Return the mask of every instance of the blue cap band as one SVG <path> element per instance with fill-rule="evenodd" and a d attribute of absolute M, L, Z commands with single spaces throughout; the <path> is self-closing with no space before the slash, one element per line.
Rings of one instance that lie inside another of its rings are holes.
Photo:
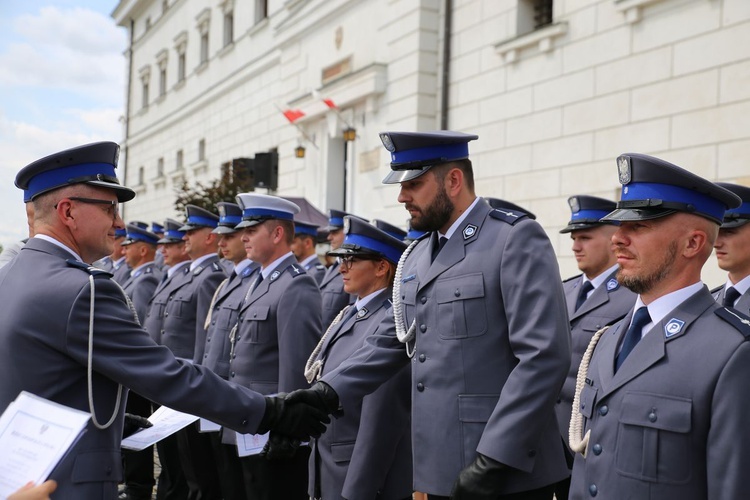
<path fill-rule="evenodd" d="M 127 234 L 126 230 L 117 228 L 116 230 L 115 228 L 115 237 L 125 237 Z"/>
<path fill-rule="evenodd" d="M 405 150 L 391 153 L 392 168 L 397 167 L 401 164 L 408 164 L 414 162 L 423 162 L 433 160 L 437 162 L 443 162 L 466 158 L 469 156 L 469 152 L 468 143 L 457 143 L 455 144 L 445 144 Z"/>
<path fill-rule="evenodd" d="M 622 191 L 621 201 L 631 201 L 651 199 L 659 199 L 665 202 L 674 202 L 692 205 L 696 212 L 709 216 L 721 221 L 727 208 L 725 204 L 719 200 L 708 195 L 689 189 L 671 185 L 656 183 L 637 183 L 623 184 Z"/>
<path fill-rule="evenodd" d="M 731 214 L 746 215 L 750 214 L 750 202 L 744 202 L 738 207 L 733 209 L 729 209 L 725 211 L 725 216 Z"/>
<path fill-rule="evenodd" d="M 239 215 L 227 215 L 220 217 L 219 222 L 220 225 L 235 226 L 242 221 L 242 217 Z"/>
<path fill-rule="evenodd" d="M 178 240 L 182 240 L 185 234 L 184 232 L 174 229 L 172 230 L 166 230 L 165 233 L 165 238 L 169 239 Z"/>
<path fill-rule="evenodd" d="M 244 219 L 252 219 L 269 218 L 287 220 L 293 220 L 293 214 L 288 212 L 272 210 L 263 208 L 248 208 L 243 210 L 243 214 L 242 215 Z"/>
<path fill-rule="evenodd" d="M 575 222 L 580 220 L 584 220 L 588 221 L 593 220 L 598 220 L 604 217 L 610 213 L 610 211 L 590 210 L 581 210 L 577 212 L 571 214 L 571 222 Z"/>
<path fill-rule="evenodd" d="M 59 168 L 42 172 L 30 179 L 27 187 L 24 191 L 24 202 L 30 201 L 33 197 L 42 192 L 69 184 L 69 180 L 83 177 L 100 175 L 116 177 L 114 165 L 105 163 L 88 163 Z"/>
<path fill-rule="evenodd" d="M 217 220 L 205 217 L 192 215 L 194 216 L 188 216 L 187 220 L 188 224 L 204 226 L 209 227 L 216 228 L 218 224 Z"/>
<path fill-rule="evenodd" d="M 127 233 L 127 238 L 131 240 L 138 241 L 142 241 L 151 244 L 157 244 L 159 238 L 154 238 L 144 234 L 133 232 L 135 233 Z"/>
<path fill-rule="evenodd" d="M 402 251 L 382 242 L 363 235 L 355 234 L 347 234 L 342 245 L 356 245 L 363 248 L 377 252 L 383 255 L 392 262 L 396 263 L 399 261 Z"/>
<path fill-rule="evenodd" d="M 295 234 L 303 234 L 310 235 L 314 237 L 318 236 L 317 235 L 317 229 L 314 227 L 303 225 L 299 225 L 295 224 Z"/>
<path fill-rule="evenodd" d="M 343 217 L 331 217 L 329 220 L 329 224 L 330 226 L 343 227 L 344 225 Z"/>

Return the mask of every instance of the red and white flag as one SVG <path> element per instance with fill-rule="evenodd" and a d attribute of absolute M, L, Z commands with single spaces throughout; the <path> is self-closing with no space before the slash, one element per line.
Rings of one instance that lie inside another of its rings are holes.
<path fill-rule="evenodd" d="M 297 120 L 306 115 L 305 113 L 299 109 L 288 109 L 282 111 L 283 115 L 285 116 L 290 123 L 294 123 Z"/>

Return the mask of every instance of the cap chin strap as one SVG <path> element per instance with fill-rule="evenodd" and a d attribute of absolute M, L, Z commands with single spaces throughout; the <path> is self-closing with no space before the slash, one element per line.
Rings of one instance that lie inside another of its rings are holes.
<path fill-rule="evenodd" d="M 100 424 L 96 416 L 94 404 L 93 389 L 93 344 L 94 326 L 95 304 L 95 281 L 94 276 L 90 273 L 89 281 L 91 292 L 89 319 L 88 346 L 87 371 L 87 387 L 89 408 L 92 422 L 97 429 L 104 430 L 110 427 L 114 422 L 118 416 L 122 398 L 123 386 L 118 384 L 117 394 L 114 409 L 112 415 L 106 424 Z M 140 324 L 134 305 L 121 286 L 116 281 L 111 280 L 121 291 L 133 315 L 135 321 L 139 326 Z"/>
<path fill-rule="evenodd" d="M 315 381 L 319 380 L 322 375 L 322 370 L 325 360 L 326 359 L 317 359 L 322 349 L 322 347 L 333 327 L 340 322 L 342 318 L 346 315 L 350 308 L 355 306 L 350 304 L 342 309 L 333 320 L 307 360 L 304 370 L 304 375 L 307 381 L 311 384 Z"/>
<path fill-rule="evenodd" d="M 419 240 L 414 240 L 402 254 L 397 265 L 394 277 L 394 282 L 392 296 L 393 312 L 397 337 L 400 342 L 406 344 L 406 353 L 410 359 L 415 355 L 416 349 L 415 333 L 416 327 L 416 319 L 413 320 L 411 326 L 407 326 L 405 321 L 402 301 L 401 296 L 402 274 L 404 264 L 411 252 L 418 244 Z"/>
<path fill-rule="evenodd" d="M 596 332 L 592 338 L 584 354 L 578 370 L 577 375 L 569 429 L 569 442 L 571 450 L 580 454 L 586 459 L 587 447 L 590 436 L 590 428 L 583 437 L 583 416 L 579 409 L 581 392 L 585 384 L 586 376 L 593 353 L 598 342 L 603 334 L 610 326 L 605 326 Z"/>

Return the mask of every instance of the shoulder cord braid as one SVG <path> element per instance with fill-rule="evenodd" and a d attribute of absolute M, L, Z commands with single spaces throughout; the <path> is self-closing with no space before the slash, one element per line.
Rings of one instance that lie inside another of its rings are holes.
<path fill-rule="evenodd" d="M 304 375 L 307 381 L 311 384 L 320 378 L 324 361 L 323 359 L 316 359 L 318 356 L 326 339 L 336 324 L 340 322 L 342 317 L 344 317 L 352 305 L 348 305 L 341 310 L 333 320 L 319 342 L 314 349 L 306 363 L 304 370 Z"/>
<path fill-rule="evenodd" d="M 590 428 L 583 437 L 583 416 L 580 411 L 580 397 L 587 375 L 591 358 L 598 342 L 603 334 L 610 326 L 605 326 L 596 332 L 592 338 L 582 358 L 577 375 L 569 429 L 569 440 L 571 451 L 579 453 L 586 459 L 587 447 L 590 435 Z"/>
<path fill-rule="evenodd" d="M 258 270 L 258 274 L 251 283 L 248 288 L 243 298 L 243 300 L 240 306 L 240 311 L 244 307 L 255 288 L 258 283 L 258 280 L 261 278 L 262 274 L 260 270 Z M 237 331 L 239 327 L 239 317 L 238 320 L 235 324 L 231 330 L 229 334 L 230 346 L 230 353 L 229 357 L 230 361 L 233 358 L 235 349 L 236 341 L 236 337 Z"/>
<path fill-rule="evenodd" d="M 121 384 L 118 384 L 117 394 L 114 409 L 111 417 L 106 424 L 100 424 L 96 416 L 94 404 L 93 389 L 93 343 L 94 327 L 95 305 L 95 280 L 93 275 L 89 275 L 89 282 L 91 290 L 89 321 L 88 344 L 87 377 L 88 401 L 92 422 L 97 429 L 104 430 L 110 427 L 116 419 L 119 412 L 122 396 L 123 388 Z M 133 315 L 135 322 L 140 324 L 135 308 L 132 302 L 120 285 L 116 281 L 112 280 L 118 287 L 122 293 Z"/>
<path fill-rule="evenodd" d="M 228 282 L 230 278 L 227 278 L 221 282 L 217 288 L 211 300 L 206 319 L 204 323 L 204 330 L 208 330 L 211 320 L 212 316 L 212 312 L 215 306 L 216 301 L 219 294 L 223 288 Z"/>
<path fill-rule="evenodd" d="M 402 275 L 403 267 L 406 260 L 419 241 L 415 239 L 407 248 L 401 256 L 397 265 L 394 277 L 394 282 L 392 296 L 393 312 L 397 337 L 400 342 L 406 344 L 406 352 L 408 357 L 412 358 L 416 351 L 416 342 L 414 341 L 411 348 L 409 343 L 414 339 L 416 327 L 416 319 L 413 320 L 411 326 L 407 327 L 404 317 L 401 295 Z"/>

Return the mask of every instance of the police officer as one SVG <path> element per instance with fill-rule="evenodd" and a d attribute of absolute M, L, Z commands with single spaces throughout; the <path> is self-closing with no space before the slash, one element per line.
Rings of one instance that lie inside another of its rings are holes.
<path fill-rule="evenodd" d="M 385 221 L 378 219 L 372 219 L 372 225 L 389 235 L 403 242 L 407 235 L 407 231 L 404 230 Z"/>
<path fill-rule="evenodd" d="M 576 413 L 572 418 L 570 441 L 576 453 L 570 493 L 572 498 L 688 500 L 738 499 L 747 497 L 747 471 L 743 464 L 750 463 L 750 397 L 746 389 L 750 374 L 750 324 L 735 311 L 719 306 L 700 279 L 701 268 L 709 257 L 726 209 L 738 207 L 740 200 L 735 194 L 675 165 L 647 155 L 628 153 L 616 159 L 623 194 L 617 208 L 603 219 L 621 222 L 612 239 L 620 268 L 617 281 L 639 295 L 633 310 L 622 320 L 592 338 L 593 357 L 584 356 L 577 380 Z"/>
<path fill-rule="evenodd" d="M 156 266 L 159 270 L 164 271 L 164 256 L 161 250 L 161 245 L 158 245 L 156 254 L 154 260 Z M 164 236 L 164 226 L 160 223 L 156 222 L 152 222 L 151 227 L 151 232 L 154 233 L 161 240 Z"/>
<path fill-rule="evenodd" d="M 326 268 L 320 261 L 316 253 L 317 237 L 319 226 L 311 223 L 295 220 L 295 234 L 291 249 L 300 265 L 305 269 L 307 273 L 313 277 L 320 286 L 326 272 Z"/>
<path fill-rule="evenodd" d="M 131 275 L 123 285 L 123 289 L 131 301 L 139 321 L 142 324 L 146 316 L 150 300 L 161 279 L 161 273 L 155 265 L 154 260 L 158 238 L 155 234 L 135 224 L 128 224 L 126 238 L 121 244 L 125 257 L 126 264 L 131 268 Z M 125 492 L 127 500 L 151 500 L 154 482 L 153 459 L 153 447 L 149 446 L 142 451 L 123 451 Z M 151 413 L 151 401 L 131 391 L 126 406 L 126 412 L 147 418 Z"/>
<path fill-rule="evenodd" d="M 242 231 L 234 228 L 242 219 L 242 212 L 238 204 L 220 201 L 217 205 L 219 216 L 218 226 L 212 231 L 219 237 L 218 246 L 224 259 L 234 264 L 230 276 L 219 285 L 213 298 L 206 322 L 206 341 L 202 364 L 224 379 L 229 378 L 230 332 L 236 324 L 242 301 L 259 268 L 258 264 L 247 258 L 242 237 Z M 220 432 L 209 433 L 223 500 L 242 500 L 246 498 L 242 476 L 242 471 L 235 446 L 222 443 Z"/>
<path fill-rule="evenodd" d="M 410 370 L 404 365 L 394 377 L 330 424 L 326 433 L 314 442 L 309 465 L 310 483 L 308 490 L 311 498 L 328 500 L 349 499 L 370 499 L 391 500 L 412 499 L 412 459 L 410 437 Z M 344 278 L 345 292 L 358 296 L 356 302 L 341 311 L 308 360 L 305 375 L 310 383 L 331 371 L 346 360 L 372 336 L 378 332 L 383 318 L 391 309 L 392 283 L 397 262 L 407 245 L 383 231 L 357 218 L 345 217 L 345 239 L 340 248 L 329 253 L 341 260 L 339 269 Z"/>
<path fill-rule="evenodd" d="M 232 344 L 228 379 L 264 394 L 287 392 L 307 386 L 303 373 L 305 363 L 322 334 L 320 294 L 316 282 L 297 262 L 290 248 L 295 233 L 293 216 L 300 212 L 297 205 L 282 198 L 262 194 L 244 193 L 237 196 L 238 203 L 243 210 L 243 221 L 235 227 L 244 231 L 242 239 L 249 258 L 261 266 L 242 303 L 236 327 L 231 335 Z M 252 499 L 306 499 L 308 447 L 304 446 L 293 457 L 271 461 L 256 455 L 241 458 L 246 494 Z"/>
<path fill-rule="evenodd" d="M 716 183 L 720 186 L 731 191 L 741 198 L 742 204 L 737 208 L 726 210 L 714 248 L 719 267 L 729 274 L 725 285 L 712 291 L 715 299 L 722 305 L 735 308 L 745 314 L 750 316 L 750 223 L 750 188 L 736 184 L 724 183 Z"/>
<path fill-rule="evenodd" d="M 184 232 L 178 230 L 183 224 L 173 219 L 166 219 L 164 237 L 158 240 L 167 270 L 164 274 L 161 281 L 150 300 L 148 312 L 144 326 L 153 340 L 159 343 L 163 335 L 163 326 L 167 304 L 171 301 L 175 291 L 182 287 L 188 277 L 189 271 L 190 258 L 185 251 Z M 188 497 L 188 487 L 180 461 L 176 435 L 172 434 L 156 444 L 161 467 L 157 483 L 157 500 L 182 500 Z"/>
<path fill-rule="evenodd" d="M 345 412 L 407 362 L 404 350 L 412 356 L 412 428 L 414 456 L 414 489 L 428 493 L 429 498 L 486 499 L 551 499 L 554 484 L 569 474 L 553 409 L 570 363 L 569 333 L 561 282 L 549 278 L 560 274 L 552 247 L 541 226 L 526 216 L 494 210 L 474 194 L 473 170 L 468 157 L 468 143 L 478 136 L 446 131 L 418 133 L 382 132 L 381 140 L 391 155 L 391 170 L 384 183 L 401 183 L 398 200 L 410 211 L 412 228 L 429 232 L 406 250 L 395 279 L 393 314 L 386 316 L 381 332 L 356 354 L 308 390 L 295 392 L 286 397 L 289 403 L 306 401 L 334 411 L 340 407 Z"/>
<path fill-rule="evenodd" d="M 559 232 L 569 234 L 572 241 L 572 250 L 582 274 L 566 279 L 563 283 L 571 330 L 572 362 L 556 407 L 558 423 L 565 442 L 568 464 L 572 468 L 573 455 L 568 446 L 568 433 L 578 367 L 594 333 L 603 327 L 621 319 L 632 309 L 636 295 L 618 282 L 616 275 L 619 268 L 612 247 L 611 239 L 618 226 L 616 221 L 599 220 L 616 208 L 615 202 L 594 196 L 576 195 L 567 200 L 572 215 L 568 225 Z M 557 485 L 555 495 L 558 500 L 567 500 L 570 482 L 568 478 Z"/>
<path fill-rule="evenodd" d="M 55 496 L 62 499 L 99 500 L 116 498 L 121 474 L 120 447 L 128 388 L 179 411 L 197 414 L 242 432 L 265 432 L 272 428 L 286 433 L 315 434 L 320 426 L 315 410 L 308 407 L 298 412 L 278 398 L 269 398 L 227 382 L 204 368 L 177 359 L 166 349 L 158 347 L 139 326 L 120 287 L 109 279 L 111 275 L 88 264 L 113 252 L 114 229 L 124 227 L 117 205 L 133 198 L 136 193 L 118 183 L 115 172 L 119 147 L 113 142 L 100 142 L 63 151 L 35 161 L 18 172 L 16 183 L 35 205 L 34 235 L 11 265 L 0 270 L 0 313 L 4 326 L 0 331 L 0 409 L 6 408 L 23 390 L 92 415 L 85 431 L 50 475 L 59 484 Z"/>
<path fill-rule="evenodd" d="M 129 276 L 129 269 L 125 260 L 124 252 L 121 245 L 125 239 L 127 234 L 126 230 L 123 226 L 122 228 L 116 228 L 114 234 L 114 247 L 112 254 L 104 257 L 93 263 L 94 266 L 112 273 L 116 282 L 122 285 L 126 281 Z"/>
<path fill-rule="evenodd" d="M 322 317 L 323 327 L 327 328 L 330 324 L 335 316 L 346 306 L 354 302 L 354 298 L 343 290 L 343 283 L 342 278 L 338 270 L 338 266 L 334 264 L 328 268 L 319 286 L 322 298 Z M 351 216 L 353 215 L 343 211 L 333 209 L 329 209 L 329 225 L 325 228 L 328 232 L 327 238 L 330 244 L 331 251 L 339 248 L 343 242 L 344 237 L 343 230 L 343 221 L 345 216 Z"/>

